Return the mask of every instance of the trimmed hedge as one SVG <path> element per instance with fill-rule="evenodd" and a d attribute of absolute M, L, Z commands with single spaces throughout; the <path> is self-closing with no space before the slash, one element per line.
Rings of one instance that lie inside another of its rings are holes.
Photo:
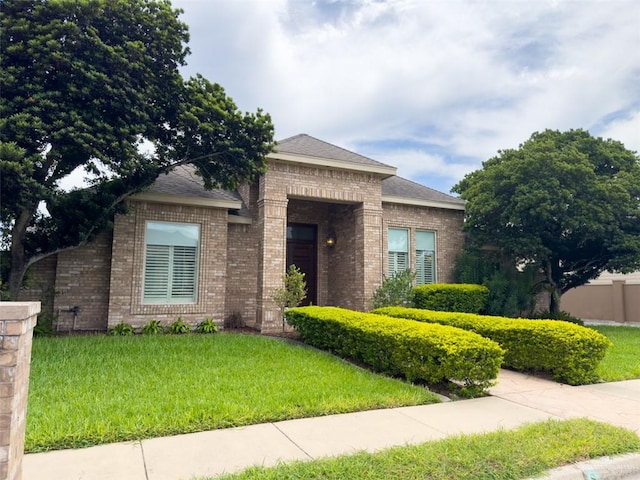
<path fill-rule="evenodd" d="M 517 370 L 538 370 L 551 372 L 555 380 L 574 385 L 592 383 L 598 379 L 595 371 L 598 364 L 603 358 L 611 343 L 606 337 L 594 330 L 563 321 L 549 320 L 531 320 L 450 312 L 440 312 L 399 307 L 387 307 L 374 310 L 375 314 L 458 327 L 479 334 L 495 341 L 506 350 L 504 365 Z"/>
<path fill-rule="evenodd" d="M 410 381 L 421 379 L 432 385 L 447 379 L 463 383 L 464 393 L 470 396 L 481 394 L 485 389 L 494 384 L 503 358 L 503 350 L 494 342 L 471 332 L 447 326 L 408 321 L 333 307 L 310 306 L 290 309 L 285 313 L 288 323 L 296 329 L 304 342 L 321 349 L 330 351 L 340 356 L 362 362 L 376 370 L 391 375 L 402 375 Z"/>
<path fill-rule="evenodd" d="M 488 288 L 482 285 L 472 284 L 427 284 L 414 287 L 413 291 L 414 295 L 413 302 L 416 308 L 441 311 L 456 312 L 479 313 L 485 308 L 487 301 L 489 292 Z"/>

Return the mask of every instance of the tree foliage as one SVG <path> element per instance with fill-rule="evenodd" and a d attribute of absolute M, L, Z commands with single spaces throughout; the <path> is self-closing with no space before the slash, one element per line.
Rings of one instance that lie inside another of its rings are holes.
<path fill-rule="evenodd" d="M 572 288 L 582 285 L 605 271 L 629 272 L 640 268 L 640 158 L 620 142 L 594 137 L 584 130 L 572 130 L 565 132 L 547 130 L 541 133 L 535 133 L 517 149 L 505 150 L 483 163 L 483 168 L 467 175 L 454 188 L 467 203 L 465 229 L 471 232 L 475 245 L 494 245 L 520 263 L 535 266 L 542 272 L 544 286 L 551 292 L 550 312 L 558 312 L 561 295 Z"/>
<path fill-rule="evenodd" d="M 222 87 L 199 76 L 184 81 L 179 71 L 187 55 L 188 27 L 178 19 L 181 11 L 173 9 L 168 0 L 8 0 L 2 1 L 0 67 L 0 162 L 2 181 L 0 218 L 11 242 L 10 288 L 14 296 L 28 266 L 43 256 L 87 242 L 110 223 L 115 213 L 124 211 L 126 198 L 152 184 L 157 177 L 181 164 L 193 164 L 207 187 L 230 188 L 264 170 L 264 156 L 273 149 L 273 127 L 270 116 L 261 112 L 241 114 Z M 65 192 L 59 182 L 80 166 L 91 177 L 90 188 Z M 50 216 L 37 209 L 44 202 Z"/>

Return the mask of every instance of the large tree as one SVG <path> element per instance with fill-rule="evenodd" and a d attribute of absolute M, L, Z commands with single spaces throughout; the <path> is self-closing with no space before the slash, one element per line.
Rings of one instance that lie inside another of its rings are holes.
<path fill-rule="evenodd" d="M 0 131 L 1 219 L 5 244 L 11 245 L 10 272 L 5 280 L 14 299 L 29 265 L 50 254 L 85 243 L 110 224 L 114 214 L 125 210 L 127 197 L 149 186 L 159 176 L 182 164 L 193 164 L 208 188 L 231 188 L 265 169 L 265 155 L 273 149 L 273 127 L 269 115 L 258 110 L 255 114 L 241 113 L 221 87 L 199 76 L 184 81 L 179 71 L 187 54 L 188 29 L 167 0 L 6 0 L 2 2 L 0 50 Z M 91 176 L 89 188 L 62 191 L 59 182 L 80 166 Z"/>
<path fill-rule="evenodd" d="M 563 132 L 547 130 L 541 133 L 535 133 L 517 149 L 504 150 L 483 163 L 483 168 L 467 175 L 452 189 L 467 201 L 465 229 L 470 232 L 476 245 L 494 245 L 518 263 L 537 266 L 542 274 L 542 283 L 551 294 L 549 310 L 554 313 L 559 311 L 561 295 L 571 289 L 584 284 L 604 271 L 627 272 L 640 268 L 640 160 L 636 153 L 628 150 L 618 141 L 595 138 L 582 129 Z"/>

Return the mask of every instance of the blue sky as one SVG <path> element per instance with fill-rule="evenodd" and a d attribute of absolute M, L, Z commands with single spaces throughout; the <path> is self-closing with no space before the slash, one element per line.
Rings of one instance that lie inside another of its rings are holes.
<path fill-rule="evenodd" d="M 173 0 L 173 5 L 185 11 L 181 18 L 189 25 L 191 50 L 184 76 L 200 73 L 210 80 L 221 84 L 243 112 L 261 108 L 272 115 L 278 140 L 303 132 L 397 167 L 399 175 L 446 192 L 468 172 L 481 168 L 481 162 L 495 155 L 499 149 L 516 148 L 534 132 L 549 129 L 585 128 L 595 135 L 622 141 L 630 150 L 640 150 L 640 1 L 539 1 L 391 0 L 385 1 Z"/>

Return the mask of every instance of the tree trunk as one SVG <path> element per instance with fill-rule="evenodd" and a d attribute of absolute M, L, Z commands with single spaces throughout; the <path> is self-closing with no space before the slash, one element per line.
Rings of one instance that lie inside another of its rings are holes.
<path fill-rule="evenodd" d="M 9 274 L 9 280 L 8 284 L 10 297 L 13 301 L 17 300 L 19 291 L 22 285 L 22 282 L 28 266 L 24 245 L 24 241 L 26 234 L 27 228 L 32 217 L 33 212 L 25 208 L 21 210 L 20 214 L 16 219 L 12 232 L 11 247 L 11 264 Z"/>
<path fill-rule="evenodd" d="M 562 293 L 557 275 L 554 275 L 554 265 L 558 265 L 558 261 L 547 260 L 544 270 L 545 275 L 547 279 L 548 289 L 550 294 L 549 305 L 549 313 L 553 316 L 560 312 L 561 297 Z"/>
<path fill-rule="evenodd" d="M 561 298 L 561 292 L 559 288 L 550 289 L 550 293 L 549 312 L 554 316 L 560 312 Z"/>

